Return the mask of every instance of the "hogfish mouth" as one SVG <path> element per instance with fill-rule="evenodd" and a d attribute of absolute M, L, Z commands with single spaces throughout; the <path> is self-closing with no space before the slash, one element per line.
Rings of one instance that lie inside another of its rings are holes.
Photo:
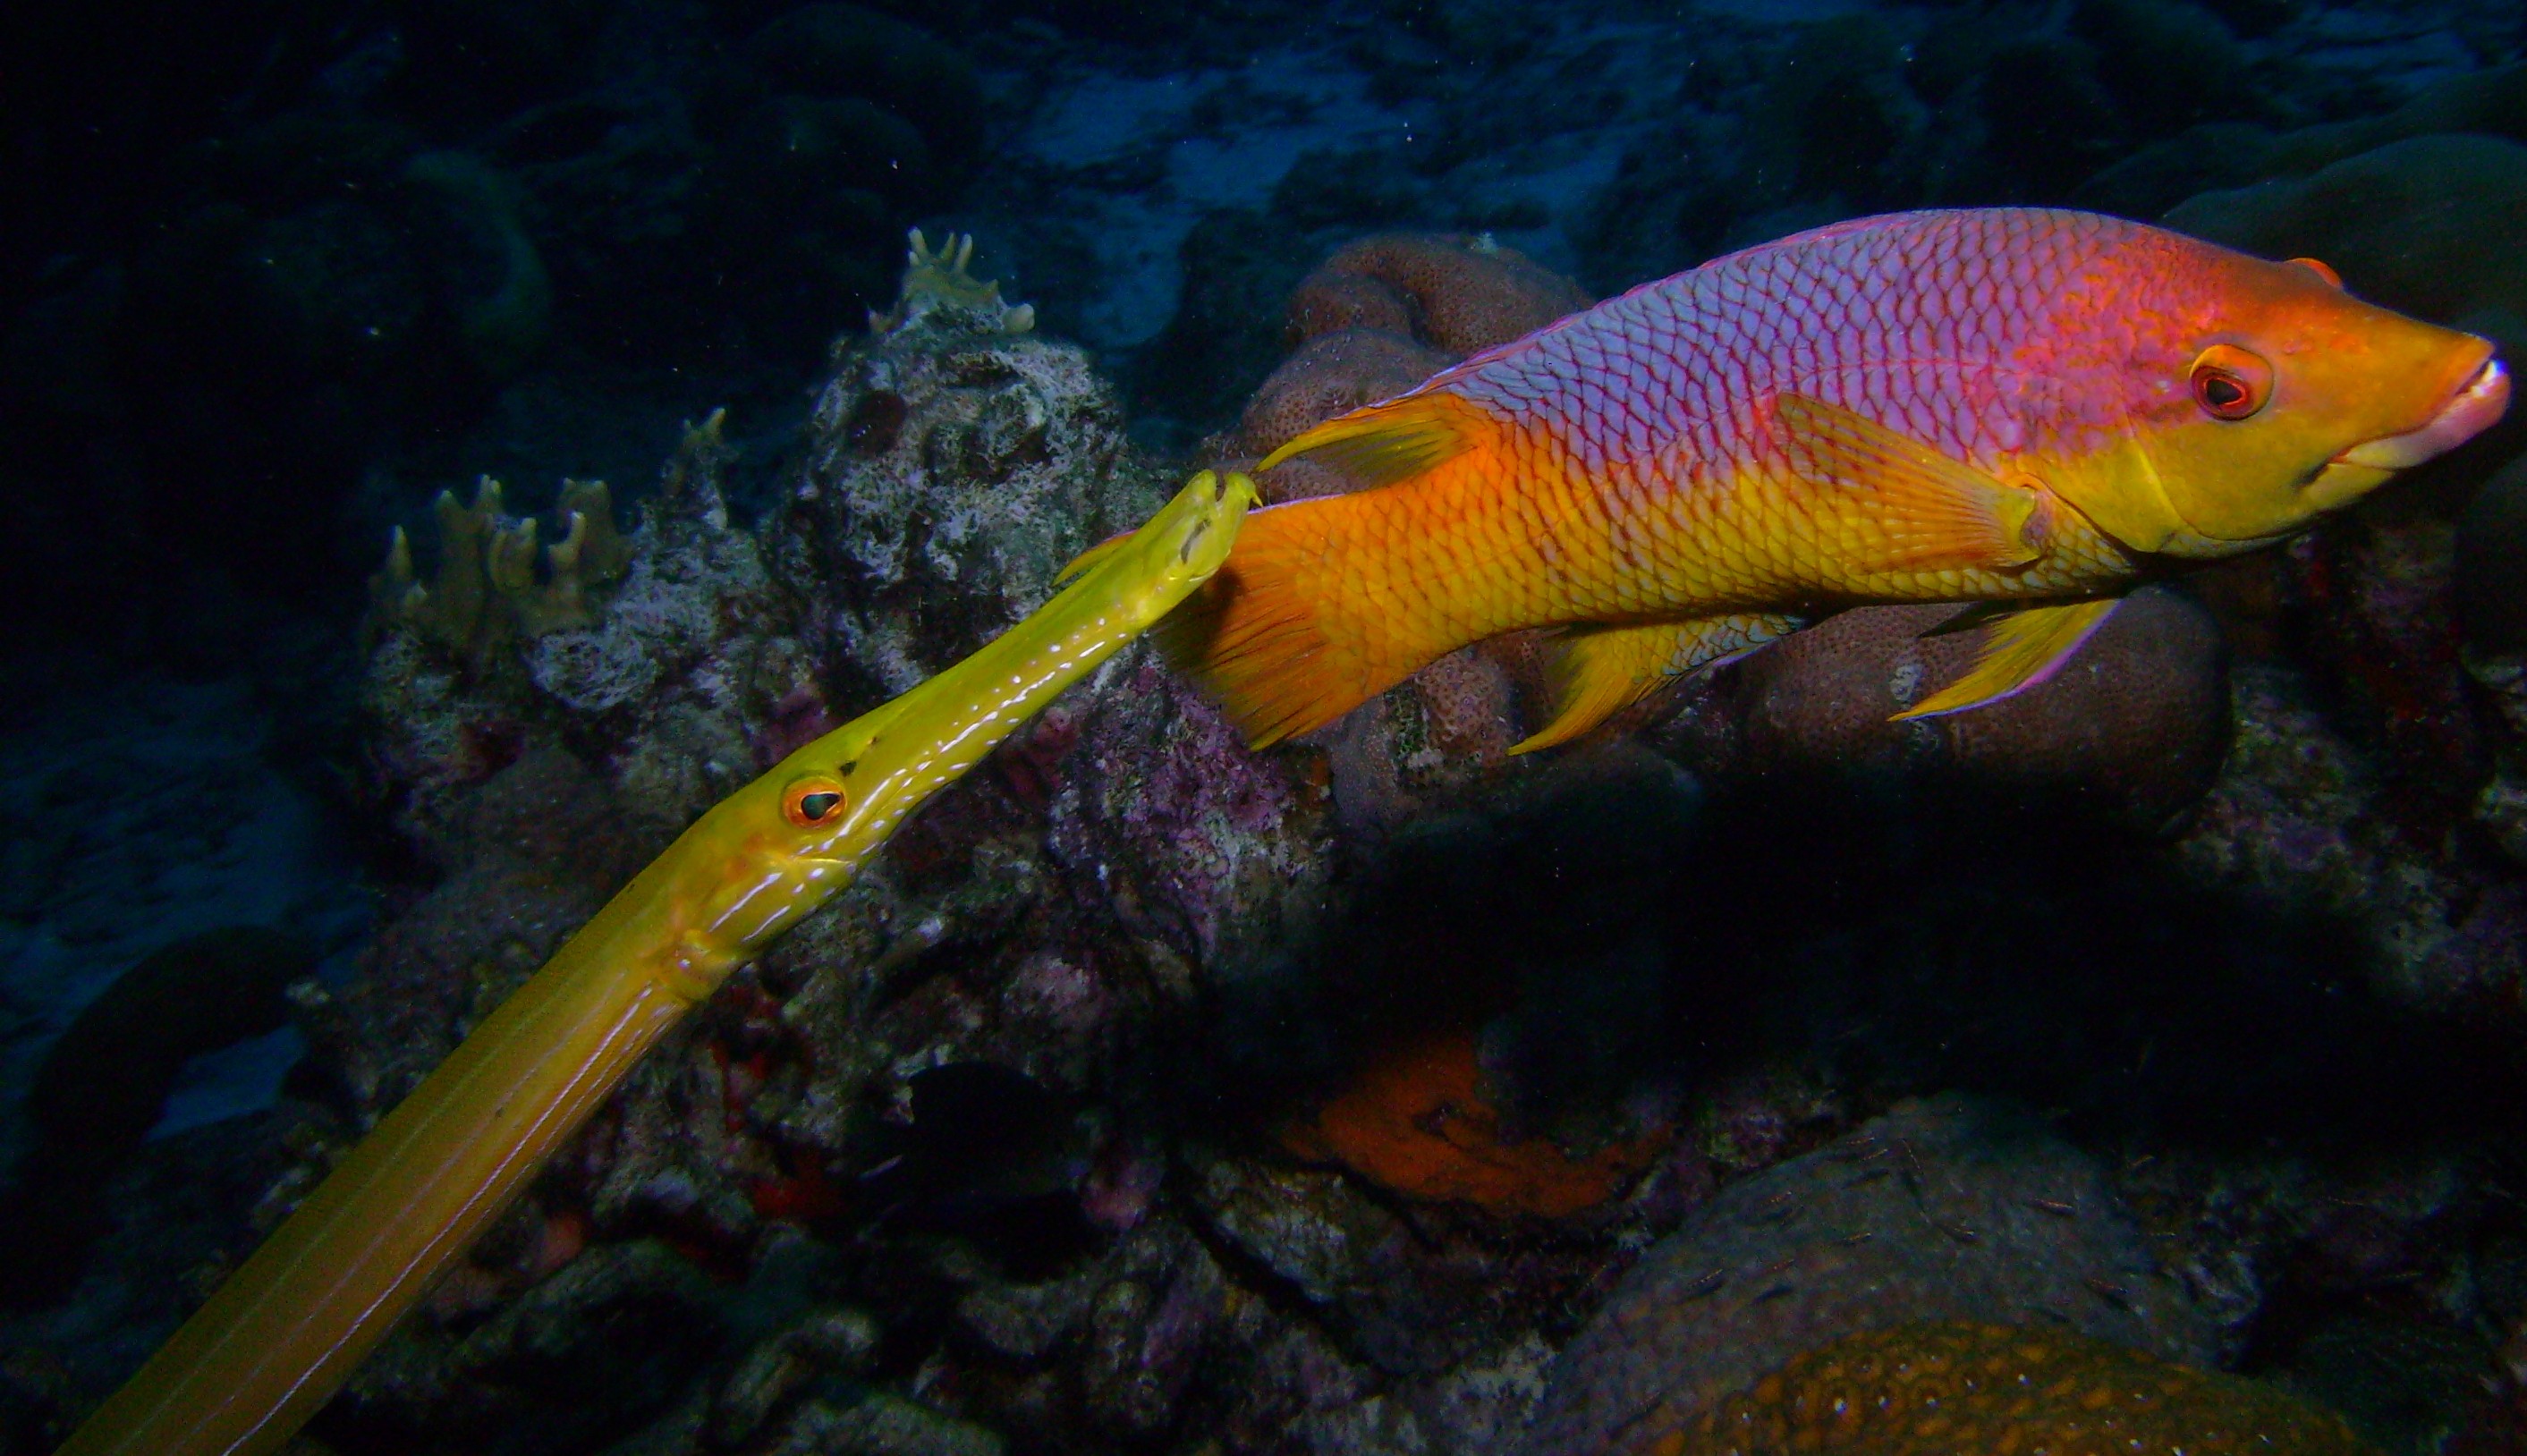
<path fill-rule="evenodd" d="M 2365 442 L 2334 456 L 2330 464 L 2360 466 L 2386 470 L 2402 470 L 2435 458 L 2486 429 L 2499 421 L 2506 409 L 2510 391 L 2509 377 L 2497 358 L 2489 358 L 2427 424 L 2416 429 Z"/>

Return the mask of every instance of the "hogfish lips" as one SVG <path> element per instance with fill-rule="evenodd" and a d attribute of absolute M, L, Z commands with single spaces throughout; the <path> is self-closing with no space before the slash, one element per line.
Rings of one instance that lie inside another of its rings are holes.
<path fill-rule="evenodd" d="M 1673 677 L 1745 652 L 1844 607 L 1891 601 L 1975 601 L 1988 625 L 1976 667 L 1902 716 L 1947 713 L 2009 697 L 2067 661 L 2138 581 L 2273 543 L 2490 427 L 2505 409 L 2509 384 L 2489 340 L 2411 320 L 2352 298 L 2321 262 L 2269 263 L 2139 223 L 2065 211 L 1992 209 L 1901 214 L 1836 225 L 1737 253 L 1605 302 L 1439 374 L 1409 393 L 1316 426 L 1262 461 L 1263 470 L 1304 454 L 1340 466 L 1369 488 L 1256 512 L 1219 576 L 1160 628 L 1161 643 L 1260 746 L 1323 725 L 1452 649 L 1519 628 L 1557 628 L 1553 717 L 1515 752 L 1569 740 Z"/>

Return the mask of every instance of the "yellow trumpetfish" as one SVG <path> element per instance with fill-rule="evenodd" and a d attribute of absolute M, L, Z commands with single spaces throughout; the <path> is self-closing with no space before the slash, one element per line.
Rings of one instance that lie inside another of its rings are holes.
<path fill-rule="evenodd" d="M 658 1038 L 731 973 L 840 888 L 925 798 L 970 770 L 1000 740 L 1174 607 L 1220 567 L 1257 493 L 1248 477 L 1201 473 L 1144 527 L 1081 559 L 1052 601 L 978 652 L 884 706 L 804 747 L 702 816 L 578 932 L 374 1130 L 153 1358 L 69 1439 L 60 1456 L 234 1456 L 276 1450 L 304 1423 Z"/>

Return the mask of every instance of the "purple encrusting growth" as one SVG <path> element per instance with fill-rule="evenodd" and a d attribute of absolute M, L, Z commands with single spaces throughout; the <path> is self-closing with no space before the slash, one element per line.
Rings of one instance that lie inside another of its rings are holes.
<path fill-rule="evenodd" d="M 1068 764 L 1076 778 L 1054 809 L 1054 853 L 1107 891 L 1128 928 L 1173 941 L 1180 953 L 1207 964 L 1282 927 L 1285 908 L 1307 900 L 1307 887 L 1321 884 L 1330 832 L 1325 796 L 1291 759 L 1249 753 L 1217 710 L 1145 652 L 1106 671 L 1118 680 L 1088 716 Z"/>

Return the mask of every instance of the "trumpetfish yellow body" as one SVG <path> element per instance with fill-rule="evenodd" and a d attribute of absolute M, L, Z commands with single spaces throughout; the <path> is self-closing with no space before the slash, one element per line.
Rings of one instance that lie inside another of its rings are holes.
<path fill-rule="evenodd" d="M 1202 472 L 1144 527 L 1084 558 L 1053 600 L 969 658 L 799 751 L 702 816 L 578 932 L 374 1130 L 145 1366 L 72 1435 L 61 1456 L 248 1456 L 284 1444 L 660 1036 L 741 966 L 847 883 L 905 817 L 1060 693 L 1155 623 L 1219 569 L 1256 495 L 1251 479 Z"/>

